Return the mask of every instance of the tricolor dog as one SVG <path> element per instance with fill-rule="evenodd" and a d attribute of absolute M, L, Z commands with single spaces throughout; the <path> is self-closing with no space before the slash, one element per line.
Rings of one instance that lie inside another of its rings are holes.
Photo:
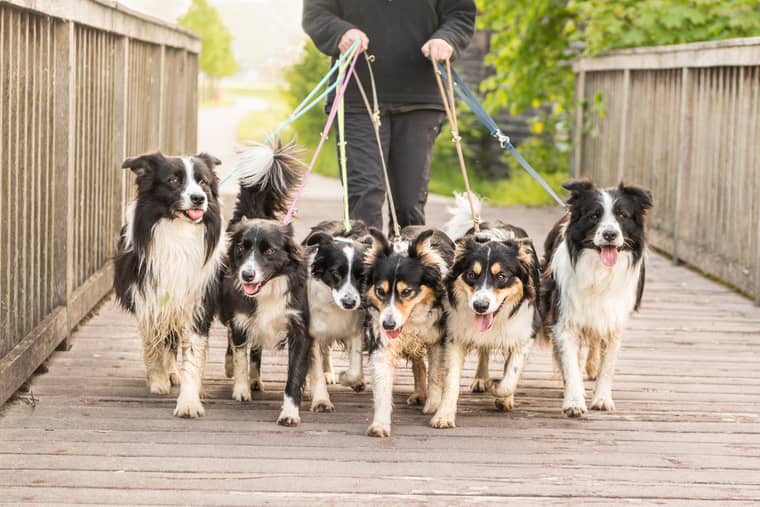
<path fill-rule="evenodd" d="M 213 168 L 221 161 L 205 153 L 190 157 L 167 157 L 158 152 L 125 160 L 122 167 L 132 169 L 137 177 L 138 196 L 127 210 L 126 225 L 122 228 L 115 264 L 114 286 L 117 300 L 121 306 L 136 316 L 142 340 L 147 383 L 152 394 L 169 394 L 172 385 L 182 383 L 174 414 L 181 417 L 199 417 L 205 413 L 201 400 L 202 380 L 208 345 L 209 328 L 216 312 L 218 276 L 225 247 L 218 196 L 218 180 Z M 180 375 L 175 364 L 179 347 L 183 357 Z"/>
<path fill-rule="evenodd" d="M 433 413 L 438 407 L 441 397 L 441 348 L 446 329 L 445 314 L 446 293 L 444 282 L 453 257 L 454 244 L 443 232 L 416 226 L 403 228 L 401 239 L 390 243 L 379 231 L 371 230 L 377 244 L 368 251 L 365 261 L 367 272 L 367 284 L 366 297 L 369 305 L 368 344 L 374 403 L 374 417 L 367 431 L 370 436 L 385 437 L 391 434 L 392 393 L 395 369 L 399 360 L 405 357 L 412 361 L 415 389 L 407 401 L 408 404 L 424 404 L 423 413 Z M 425 354 L 428 358 L 428 368 L 426 381 Z"/>
<path fill-rule="evenodd" d="M 542 282 L 542 303 L 544 307 L 544 334 L 552 340 L 555 357 L 561 367 L 564 383 L 563 412 L 570 417 L 578 417 L 586 412 L 583 380 L 578 361 L 579 346 L 586 344 L 589 348 L 586 370 L 589 378 L 597 380 L 591 404 L 592 409 L 611 411 L 615 409 L 612 393 L 612 382 L 622 332 L 631 314 L 640 307 L 645 278 L 646 236 L 647 211 L 654 205 L 650 191 L 640 187 L 621 183 L 617 188 L 599 189 L 590 180 L 572 180 L 563 185 L 571 194 L 568 201 L 569 213 L 554 226 L 546 240 Z"/>

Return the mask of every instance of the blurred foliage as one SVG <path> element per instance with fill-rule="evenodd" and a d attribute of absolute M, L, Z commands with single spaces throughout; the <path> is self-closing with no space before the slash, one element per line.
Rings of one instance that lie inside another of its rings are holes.
<path fill-rule="evenodd" d="M 671 44 L 760 35 L 760 1 L 751 0 L 477 0 L 480 11 L 479 27 L 492 32 L 491 51 L 485 61 L 497 71 L 480 87 L 487 95 L 486 104 L 490 110 L 505 108 L 513 114 L 535 111 L 530 126 L 535 136 L 520 147 L 527 159 L 544 172 L 560 171 L 567 172 L 570 147 L 570 119 L 574 109 L 574 78 L 571 66 L 573 58 L 581 53 L 589 55 L 612 49 Z M 604 115 L 604 97 L 596 96 L 591 104 L 582 104 L 594 114 Z"/>
<path fill-rule="evenodd" d="M 202 44 L 199 59 L 200 71 L 210 78 L 215 79 L 234 75 L 238 70 L 238 65 L 232 50 L 232 37 L 230 32 L 223 22 L 217 9 L 208 4 L 207 0 L 193 0 L 187 12 L 177 20 L 178 24 L 199 36 Z"/>

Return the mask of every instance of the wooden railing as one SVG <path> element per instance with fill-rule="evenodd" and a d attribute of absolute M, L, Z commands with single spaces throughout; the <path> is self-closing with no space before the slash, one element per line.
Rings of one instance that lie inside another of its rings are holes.
<path fill-rule="evenodd" d="M 675 260 L 684 261 L 739 288 L 760 303 L 760 37 L 713 42 L 620 51 L 575 62 L 577 102 L 573 170 L 604 185 L 612 185 L 622 179 L 651 187 L 657 204 L 650 220 L 650 239 L 654 246 L 671 254 Z"/>
<path fill-rule="evenodd" d="M 196 148 L 198 39 L 189 32 L 127 10 L 113 2 L 90 0 L 0 0 L 0 404 L 6 400 L 37 368 L 111 289 L 113 273 L 112 259 L 130 185 L 127 174 L 119 166 L 127 155 L 159 149 L 169 153 L 190 152 Z"/>

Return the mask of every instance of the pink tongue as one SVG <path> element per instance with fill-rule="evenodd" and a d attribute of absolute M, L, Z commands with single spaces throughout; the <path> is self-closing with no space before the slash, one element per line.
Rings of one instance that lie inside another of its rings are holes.
<path fill-rule="evenodd" d="M 616 264 L 618 256 L 618 251 L 616 247 L 612 246 L 606 246 L 602 247 L 601 254 L 601 260 L 605 266 L 612 267 Z"/>
<path fill-rule="evenodd" d="M 260 285 L 261 284 L 245 284 L 243 285 L 244 291 L 247 295 L 253 295 L 257 293 L 259 289 Z"/>
<path fill-rule="evenodd" d="M 393 330 L 386 330 L 386 335 L 391 339 L 395 339 L 399 337 L 401 333 L 402 329 L 400 327 L 399 329 Z"/>
<path fill-rule="evenodd" d="M 481 314 L 475 314 L 475 321 L 477 328 L 478 326 L 479 331 L 484 332 L 489 330 L 493 323 L 494 319 L 494 313 L 485 315 Z"/>
<path fill-rule="evenodd" d="M 203 210 L 197 209 L 190 209 L 186 211 L 186 213 L 192 220 L 197 221 L 203 218 L 204 214 Z"/>

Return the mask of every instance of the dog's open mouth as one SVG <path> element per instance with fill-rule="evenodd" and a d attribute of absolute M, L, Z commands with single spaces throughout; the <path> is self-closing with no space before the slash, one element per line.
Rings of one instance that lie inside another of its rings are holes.
<path fill-rule="evenodd" d="M 242 283 L 243 290 L 246 296 L 253 297 L 259 293 L 263 284 L 261 283 Z"/>
<path fill-rule="evenodd" d="M 385 332 L 389 339 L 396 339 L 401 335 L 403 328 L 403 326 L 393 330 L 385 330 Z"/>
<path fill-rule="evenodd" d="M 608 267 L 614 267 L 617 261 L 619 252 L 618 248 L 614 245 L 605 245 L 600 247 L 601 249 L 601 259 L 603 264 Z"/>
<path fill-rule="evenodd" d="M 192 221 L 196 223 L 200 222 L 204 216 L 204 212 L 202 209 L 198 209 L 192 208 L 194 209 L 189 209 L 184 211 L 185 215 Z"/>
<path fill-rule="evenodd" d="M 484 332 L 489 330 L 493 324 L 495 316 L 495 313 L 483 314 L 479 314 L 475 313 L 475 324 L 480 332 Z"/>

